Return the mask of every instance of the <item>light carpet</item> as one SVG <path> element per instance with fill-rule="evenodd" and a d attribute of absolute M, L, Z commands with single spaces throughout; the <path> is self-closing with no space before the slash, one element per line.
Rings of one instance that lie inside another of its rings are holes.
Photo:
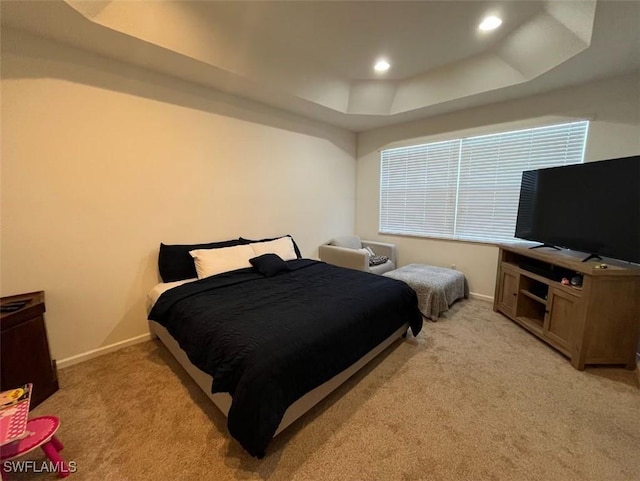
<path fill-rule="evenodd" d="M 226 432 L 226 420 L 158 341 L 146 342 L 60 371 L 61 390 L 33 411 L 32 415 L 55 414 L 62 420 L 59 436 L 65 445 L 64 457 L 77 463 L 78 470 L 69 480 L 257 480 L 455 480 L 626 481 L 640 479 L 640 389 L 636 373 L 617 368 L 590 368 L 582 372 L 575 370 L 564 357 L 492 309 L 488 303 L 476 300 L 459 301 L 438 323 L 427 322 L 417 339 L 399 341 L 273 441 L 264 460 L 250 458 Z M 54 474 L 14 474 L 9 479 L 57 480 Z M 32 460 L 45 459 L 39 450 L 30 454 Z"/>

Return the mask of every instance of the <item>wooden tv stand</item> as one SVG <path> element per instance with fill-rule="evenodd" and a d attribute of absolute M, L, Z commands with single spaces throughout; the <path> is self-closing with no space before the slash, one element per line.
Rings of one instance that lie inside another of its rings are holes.
<path fill-rule="evenodd" d="M 494 310 L 502 313 L 567 356 L 575 368 L 582 370 L 588 364 L 620 364 L 629 369 L 636 368 L 636 348 L 638 341 L 640 325 L 640 267 L 625 263 L 606 260 L 607 268 L 599 268 L 601 261 L 581 262 L 586 255 L 570 251 L 557 251 L 546 247 L 532 250 L 522 246 L 506 244 L 499 246 L 500 250 L 494 300 Z M 571 277 L 582 274 L 583 280 L 581 289 L 560 283 L 562 277 Z"/>

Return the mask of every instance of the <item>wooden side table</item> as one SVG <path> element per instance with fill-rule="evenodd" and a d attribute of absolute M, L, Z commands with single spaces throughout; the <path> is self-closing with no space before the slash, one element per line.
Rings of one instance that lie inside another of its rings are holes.
<path fill-rule="evenodd" d="M 5 390 L 29 383 L 33 383 L 33 390 L 31 396 L 31 406 L 35 407 L 59 389 L 55 361 L 51 360 L 44 318 L 45 307 L 44 292 L 40 291 L 0 299 L 0 306 L 21 305 L 22 301 L 26 301 L 23 306 L 15 310 L 0 313 L 0 390 Z"/>

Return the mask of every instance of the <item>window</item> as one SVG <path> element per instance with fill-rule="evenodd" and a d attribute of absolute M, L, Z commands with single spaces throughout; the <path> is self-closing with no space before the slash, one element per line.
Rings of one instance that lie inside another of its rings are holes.
<path fill-rule="evenodd" d="M 522 171 L 582 163 L 588 127 L 588 120 L 562 124 L 385 150 L 381 151 L 380 206 L 380 233 L 399 234 L 494 242 L 513 240 L 518 206 L 521 176 Z"/>

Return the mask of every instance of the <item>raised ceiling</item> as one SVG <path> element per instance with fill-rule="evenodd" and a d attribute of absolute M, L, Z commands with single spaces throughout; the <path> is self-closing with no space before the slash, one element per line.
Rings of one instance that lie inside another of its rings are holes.
<path fill-rule="evenodd" d="M 356 131 L 363 130 L 619 74 L 640 71 L 640 2 L 591 1 L 553 1 L 315 2 L 102 1 L 55 0 L 43 2 L 2 1 L 2 23 L 113 58 L 252 99 Z M 501 16 L 504 25 L 493 32 L 480 32 L 476 27 L 487 13 Z M 386 74 L 376 74 L 372 68 L 375 59 L 385 56 L 393 65 Z"/>

